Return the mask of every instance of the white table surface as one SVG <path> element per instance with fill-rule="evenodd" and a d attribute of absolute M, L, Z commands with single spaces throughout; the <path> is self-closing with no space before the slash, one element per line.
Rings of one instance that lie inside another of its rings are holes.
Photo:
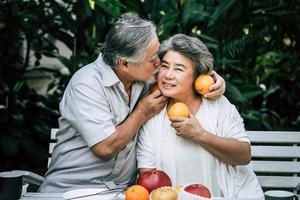
<path fill-rule="evenodd" d="M 62 193 L 25 193 L 21 199 L 22 200 L 64 200 L 63 195 Z M 78 198 L 78 200 L 100 200 L 101 199 L 105 200 L 100 196 L 94 195 L 94 196 L 83 198 Z M 210 200 L 226 200 L 225 198 L 221 197 L 215 197 Z M 112 200 L 125 200 L 125 198 L 124 196 L 122 197 L 113 198 Z M 235 199 L 238 200 L 240 199 Z"/>
<path fill-rule="evenodd" d="M 22 200 L 64 200 L 63 195 L 63 193 L 35 193 L 27 192 L 19 199 Z M 125 196 L 124 194 L 120 194 L 115 197 L 114 198 L 101 195 L 94 195 L 87 197 L 80 198 L 76 198 L 76 200 L 113 200 L 125 200 Z"/>

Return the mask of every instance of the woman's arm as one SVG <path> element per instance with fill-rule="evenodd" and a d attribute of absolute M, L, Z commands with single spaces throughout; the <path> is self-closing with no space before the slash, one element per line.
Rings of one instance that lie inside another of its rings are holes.
<path fill-rule="evenodd" d="M 233 165 L 246 165 L 250 163 L 251 159 L 251 147 L 249 143 L 237 140 L 238 139 L 228 138 L 224 138 L 213 134 L 206 131 L 201 132 L 203 133 L 198 134 L 198 136 L 194 137 L 194 141 L 198 142 L 200 144 L 217 158 L 225 163 Z"/>
<path fill-rule="evenodd" d="M 251 147 L 249 143 L 232 138 L 226 138 L 218 136 L 209 132 L 204 129 L 196 118 L 191 114 L 190 118 L 172 118 L 171 126 L 177 130 L 178 135 L 192 140 L 198 143 L 217 158 L 225 163 L 233 165 L 244 165 L 248 164 L 251 160 Z"/>

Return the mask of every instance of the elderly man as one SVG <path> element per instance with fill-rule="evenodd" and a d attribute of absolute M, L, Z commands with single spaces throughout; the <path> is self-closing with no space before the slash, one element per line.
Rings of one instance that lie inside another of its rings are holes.
<path fill-rule="evenodd" d="M 62 192 L 80 187 L 125 187 L 134 181 L 136 176 L 136 156 L 135 149 L 137 132 L 143 123 L 156 114 L 164 107 L 167 98 L 161 95 L 160 90 L 147 94 L 148 84 L 160 63 L 158 52 L 160 44 L 156 34 L 156 26 L 151 22 L 140 18 L 132 14 L 125 13 L 116 21 L 108 33 L 104 46 L 97 60 L 76 72 L 67 86 L 60 104 L 59 130 L 57 134 L 57 143 L 54 149 L 49 169 L 45 176 L 45 180 L 40 188 L 40 192 Z M 212 92 L 207 96 L 211 99 L 219 98 L 225 91 L 224 80 L 214 72 L 216 84 L 212 86 Z"/>

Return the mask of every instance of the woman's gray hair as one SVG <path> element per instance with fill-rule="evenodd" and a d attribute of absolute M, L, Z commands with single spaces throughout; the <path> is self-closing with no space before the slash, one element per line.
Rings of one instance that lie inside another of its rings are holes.
<path fill-rule="evenodd" d="M 194 76 L 195 78 L 199 76 L 201 74 L 205 74 L 213 70 L 214 60 L 212 55 L 209 51 L 207 47 L 200 39 L 182 34 L 175 34 L 175 35 L 164 41 L 162 43 L 160 47 L 159 56 L 162 59 L 165 54 L 169 51 L 172 50 L 180 53 L 192 60 L 192 61 L 194 65 Z"/>
<path fill-rule="evenodd" d="M 142 19 L 138 16 L 130 13 L 123 13 L 113 25 L 106 36 L 106 40 L 102 48 L 101 47 L 102 58 L 104 62 L 112 67 L 116 66 L 119 59 L 123 59 L 130 62 L 136 63 L 141 61 L 145 56 L 147 47 L 149 46 L 151 42 L 156 36 L 156 26 L 150 21 Z"/>

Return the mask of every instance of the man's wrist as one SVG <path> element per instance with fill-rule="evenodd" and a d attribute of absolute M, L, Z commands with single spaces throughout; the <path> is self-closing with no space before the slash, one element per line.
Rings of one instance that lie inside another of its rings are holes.
<path fill-rule="evenodd" d="M 148 117 L 146 113 L 144 111 L 137 109 L 131 114 L 133 114 L 135 119 L 137 120 L 142 124 L 150 118 L 151 117 Z"/>

